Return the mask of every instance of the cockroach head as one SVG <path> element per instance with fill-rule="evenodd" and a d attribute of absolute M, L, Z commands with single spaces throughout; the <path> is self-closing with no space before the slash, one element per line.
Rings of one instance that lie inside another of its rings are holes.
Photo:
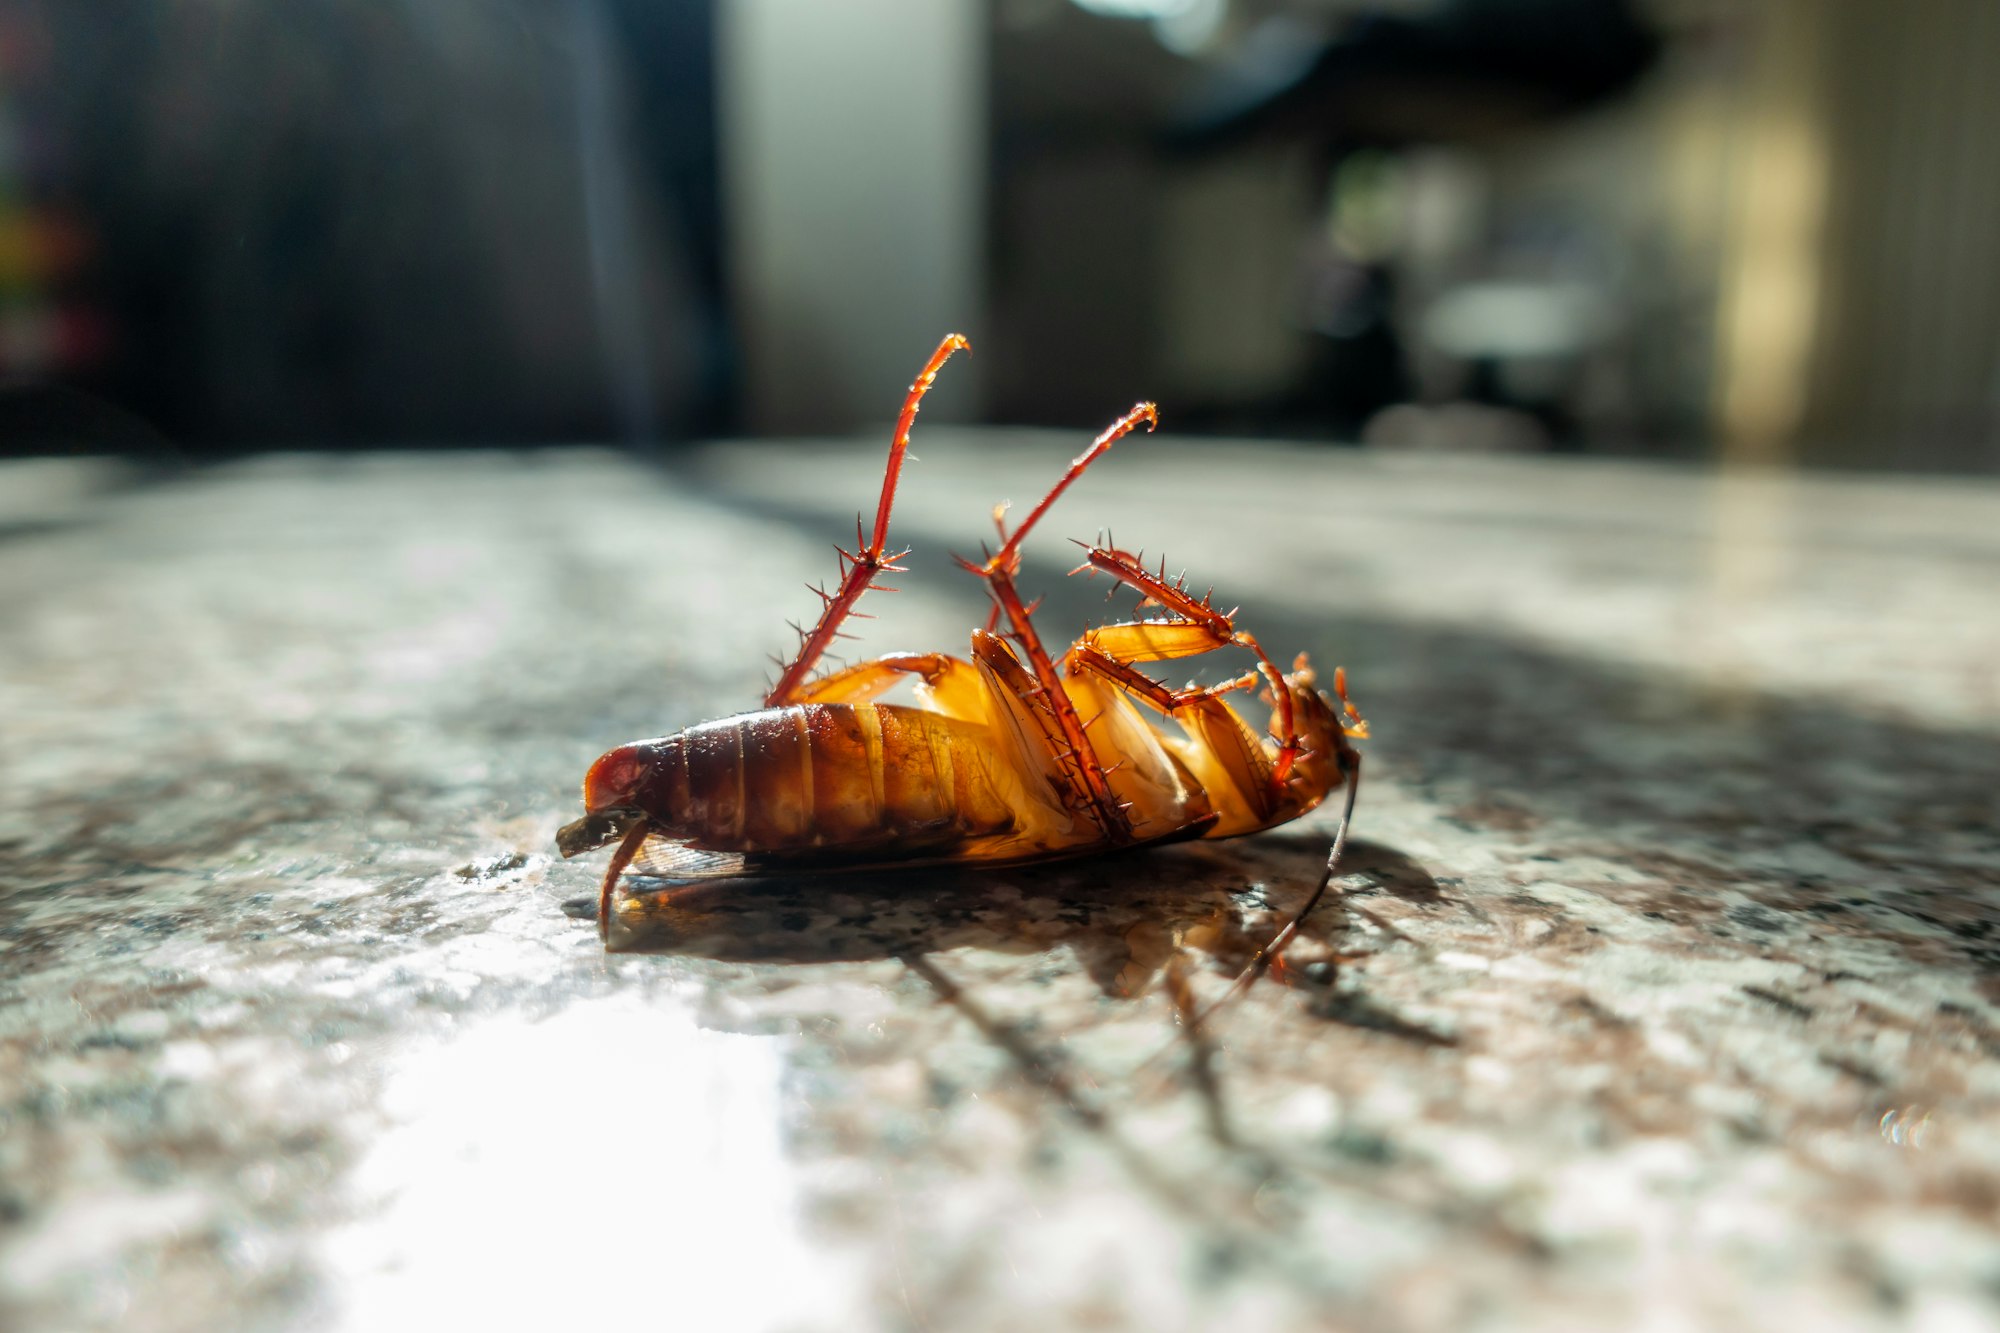
<path fill-rule="evenodd" d="M 605 753 L 592 765 L 585 778 L 583 792 L 585 808 L 592 813 L 607 812 L 621 808 L 635 808 L 642 804 L 640 793 L 655 768 L 658 744 L 653 742 L 633 742 L 613 749 Z"/>
<path fill-rule="evenodd" d="M 644 815 L 638 795 L 650 769 L 641 745 L 620 746 L 598 758 L 584 780 L 585 816 L 558 830 L 557 848 L 566 859 L 617 841 Z"/>

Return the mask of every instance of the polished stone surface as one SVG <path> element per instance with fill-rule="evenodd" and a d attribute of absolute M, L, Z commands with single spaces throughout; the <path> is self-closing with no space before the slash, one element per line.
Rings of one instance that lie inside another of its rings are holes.
<path fill-rule="evenodd" d="M 1183 563 L 1276 652 L 1344 663 L 1374 727 L 1352 858 L 1289 961 L 1194 1045 L 1176 1036 L 1172 984 L 1213 995 L 1311 884 L 1332 828 L 1325 812 L 1267 836 L 1036 870 L 715 887 L 632 904 L 608 955 L 576 908 L 603 859 L 554 860 L 550 840 L 601 748 L 750 707 L 856 511 L 872 505 L 880 448 L 720 447 L 646 466 L 605 452 L 262 459 L 160 477 L 105 463 L 0 465 L 0 1327 L 133 1329 L 487 1327 L 1537 1329 L 2000 1327 L 2000 486 L 1975 481 L 1731 478 L 1634 464 L 1417 458 L 1172 440 L 1125 443 L 1055 511 L 1025 570 L 1052 640 L 1108 613 L 1060 538 L 1099 531 Z M 871 598 L 870 648 L 961 648 L 984 607 L 946 555 L 989 538 L 995 500 L 1032 501 L 1082 437 L 922 431 L 893 536 L 917 549 L 898 596 Z"/>

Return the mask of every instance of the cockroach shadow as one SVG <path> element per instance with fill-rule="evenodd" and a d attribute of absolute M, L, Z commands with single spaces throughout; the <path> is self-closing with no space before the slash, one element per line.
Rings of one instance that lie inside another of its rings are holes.
<path fill-rule="evenodd" d="M 1360 898 L 1385 894 L 1416 905 L 1444 904 L 1448 900 L 1439 883 L 1423 865 L 1399 849 L 1366 839 L 1350 837 L 1338 869 L 1338 881 L 1344 898 Z M 1259 849 L 1275 849 L 1281 866 L 1299 856 L 1324 855 L 1324 837 L 1311 831 L 1288 828 L 1273 830 L 1226 850 L 1241 853 L 1245 868 L 1259 874 L 1281 874 L 1277 864 L 1265 871 Z"/>
<path fill-rule="evenodd" d="M 1179 941 L 1219 973 L 1234 976 L 1310 894 L 1324 865 L 1324 839 L 1266 837 L 1229 844 L 1194 843 L 1077 861 L 980 871 L 940 867 L 672 884 L 629 878 L 608 945 L 613 952 L 667 954 L 736 962 L 811 964 L 925 955 L 967 946 L 1022 955 L 1067 949 L 1107 997 L 1135 995 L 1149 988 Z M 1378 882 L 1390 865 L 1399 882 L 1434 884 L 1408 857 L 1375 844 L 1352 843 L 1337 886 Z M 1307 939 L 1336 940 L 1348 927 L 1337 892 L 1324 899 L 1302 929 Z M 595 900 L 579 900 L 574 910 L 594 915 Z M 1367 882 L 1347 879 L 1350 866 L 1369 875 Z"/>

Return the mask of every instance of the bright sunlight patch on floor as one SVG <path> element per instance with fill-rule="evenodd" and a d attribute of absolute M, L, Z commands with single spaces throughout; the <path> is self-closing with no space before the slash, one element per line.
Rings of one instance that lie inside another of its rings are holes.
<path fill-rule="evenodd" d="M 797 1187 L 780 1141 L 780 1044 L 772 1038 L 704 1032 L 684 1012 L 623 1002 L 588 1002 L 541 1021 L 493 1021 L 393 1072 L 382 1103 L 395 1124 L 356 1171 L 358 1221 L 335 1236 L 327 1255 L 340 1325 L 356 1329 L 625 1326 L 658 1318 L 688 1329 L 762 1328 L 816 1322 L 847 1307 L 831 1290 L 832 1273 L 800 1234 Z"/>

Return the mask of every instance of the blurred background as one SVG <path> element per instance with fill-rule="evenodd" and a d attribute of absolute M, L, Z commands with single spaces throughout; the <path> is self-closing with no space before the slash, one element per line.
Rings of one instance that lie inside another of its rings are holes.
<path fill-rule="evenodd" d="M 2000 6 L 1975 0 L 850 0 L 415 0 L 78 4 L 71 0 L 0 0 L 0 446 L 12 452 L 412 446 L 836 433 L 889 418 L 914 368 L 948 329 L 975 339 L 927 409 L 933 418 L 1093 428 L 1140 395 L 1160 399 L 1175 430 L 1423 449 L 1586 452 L 1916 470 L 2000 469 L 2000 79 Z"/>

